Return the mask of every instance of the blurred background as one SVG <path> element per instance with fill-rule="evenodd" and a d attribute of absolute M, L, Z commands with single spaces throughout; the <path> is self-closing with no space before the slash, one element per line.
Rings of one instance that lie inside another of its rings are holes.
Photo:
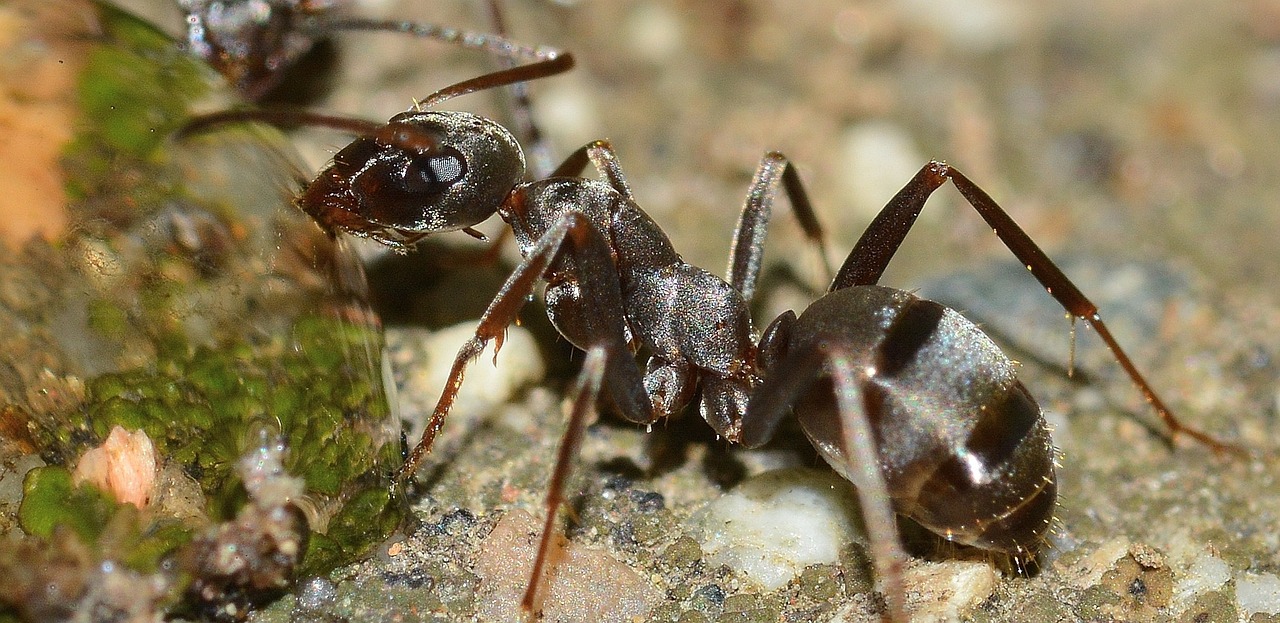
<path fill-rule="evenodd" d="M 784 151 L 800 169 L 828 230 L 838 262 L 882 204 L 930 158 L 945 159 L 986 189 L 1053 255 L 1101 252 L 1141 258 L 1176 257 L 1215 279 L 1256 286 L 1269 297 L 1280 274 L 1280 256 L 1270 251 L 1280 231 L 1280 181 L 1280 4 L 1272 0 L 1209 3 L 1178 0 L 1089 1 L 1029 5 L 1011 0 L 776 1 L 758 0 L 632 2 L 504 0 L 510 37 L 522 42 L 560 47 L 577 55 L 578 69 L 532 85 L 536 115 L 559 156 L 596 137 L 612 138 L 642 206 L 671 233 L 688 260 L 718 272 L 724 264 L 733 223 L 755 164 L 766 149 Z M 496 62 L 483 54 L 384 33 L 338 37 L 331 91 L 310 106 L 375 119 L 385 119 L 438 88 L 492 69 Z M 953 263 L 1003 253 L 980 220 L 950 192 L 925 214 L 888 278 L 944 270 Z M 356 0 L 350 13 L 491 31 L 485 3 L 472 0 Z M 786 216 L 776 219 L 768 259 L 794 258 L 795 228 Z M 447 103 L 507 120 L 504 94 L 478 94 Z M 317 168 L 346 139 L 318 133 L 302 144 Z M 142 9 L 175 31 L 181 17 L 166 3 Z M 157 5 L 155 0 L 127 0 L 126 5 Z"/>

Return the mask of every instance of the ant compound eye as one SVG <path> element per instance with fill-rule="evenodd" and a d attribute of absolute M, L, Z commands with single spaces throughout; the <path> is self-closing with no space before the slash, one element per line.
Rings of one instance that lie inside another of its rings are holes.
<path fill-rule="evenodd" d="M 404 191 L 411 193 L 435 193 L 444 192 L 446 188 L 460 181 L 466 175 L 466 163 L 460 152 L 452 148 L 448 148 L 442 152 L 421 154 L 409 159 L 405 164 L 399 177 L 399 184 Z"/>

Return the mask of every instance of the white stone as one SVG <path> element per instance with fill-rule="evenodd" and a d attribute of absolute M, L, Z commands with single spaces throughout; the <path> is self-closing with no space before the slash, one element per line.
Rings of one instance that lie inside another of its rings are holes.
<path fill-rule="evenodd" d="M 832 472 L 807 468 L 794 468 L 767 472 L 749 479 L 727 494 L 708 504 L 693 520 L 709 564 L 727 565 L 765 590 L 774 590 L 785 585 L 810 565 L 837 562 L 841 549 L 854 539 L 865 540 L 860 531 L 859 507 L 853 486 Z"/>
<path fill-rule="evenodd" d="M 854 212 L 850 216 L 865 226 L 866 221 L 878 214 L 888 200 L 896 194 L 928 160 L 918 149 L 913 139 L 902 126 L 884 121 L 869 121 L 847 127 L 841 137 L 840 157 L 843 164 L 844 195 L 850 198 Z M 930 211 L 925 211 L 922 218 L 929 219 Z"/>
<path fill-rule="evenodd" d="M 1255 613 L 1273 614 L 1280 614 L 1280 578 L 1273 574 L 1266 573 L 1262 574 L 1242 573 L 1236 576 L 1236 596 L 1239 607 L 1247 617 Z"/>
<path fill-rule="evenodd" d="M 546 370 L 532 333 L 518 326 L 510 326 L 507 331 L 495 363 L 494 342 L 490 343 L 481 355 L 466 368 L 464 379 L 446 425 L 446 434 L 467 428 L 462 422 L 489 414 L 497 407 L 510 401 L 519 390 L 543 378 Z M 407 371 L 400 398 L 402 414 L 414 423 L 409 439 L 417 439 L 444 387 L 459 348 L 474 336 L 478 320 L 469 320 L 429 334 L 424 332 L 420 351 L 427 360 L 419 368 Z"/>
<path fill-rule="evenodd" d="M 1231 571 L 1228 563 L 1221 559 L 1207 554 L 1200 554 L 1191 564 L 1189 568 L 1175 586 L 1173 601 L 1174 606 L 1185 606 L 1190 604 L 1198 595 L 1221 588 L 1231 577 Z"/>

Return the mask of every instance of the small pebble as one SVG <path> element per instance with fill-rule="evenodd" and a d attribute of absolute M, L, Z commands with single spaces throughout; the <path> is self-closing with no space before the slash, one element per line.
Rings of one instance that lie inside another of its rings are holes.
<path fill-rule="evenodd" d="M 862 539 L 857 530 L 859 509 L 854 489 L 848 482 L 828 471 L 804 468 L 794 468 L 767 472 L 749 479 L 727 494 L 709 503 L 695 520 L 695 530 L 700 532 L 699 540 L 709 563 L 728 565 L 765 590 L 774 590 L 785 585 L 810 565 L 837 562 L 841 548 L 854 539 Z"/>

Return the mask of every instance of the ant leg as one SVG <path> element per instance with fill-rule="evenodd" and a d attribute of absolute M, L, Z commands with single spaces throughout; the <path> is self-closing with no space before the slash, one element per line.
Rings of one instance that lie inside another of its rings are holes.
<path fill-rule="evenodd" d="M 436 406 L 420 441 L 412 450 L 397 474 L 396 481 L 402 484 L 415 473 L 437 436 L 462 384 L 466 366 L 480 355 L 488 342 L 496 339 L 500 349 L 504 331 L 524 305 L 537 281 L 562 253 L 569 253 L 578 269 L 576 276 L 581 291 L 585 313 L 582 318 L 584 334 L 592 336 L 593 344 L 606 352 L 606 375 L 614 402 L 627 419 L 640 423 L 652 422 L 651 405 L 625 339 L 623 324 L 625 318 L 619 282 L 613 270 L 609 247 L 601 235 L 583 214 L 572 212 L 563 216 L 538 240 L 533 248 L 503 285 L 481 318 L 475 334 L 457 353 L 443 393 Z"/>
<path fill-rule="evenodd" d="M 877 283 L 889 260 L 899 247 L 930 194 L 949 179 L 1013 254 L 1072 316 L 1083 319 L 1093 327 L 1134 384 L 1174 436 L 1183 434 L 1219 452 L 1245 453 L 1242 448 L 1219 440 L 1204 432 L 1183 423 L 1175 417 L 1114 338 L 1099 315 L 1097 308 L 1065 275 L 995 201 L 958 171 L 935 160 L 926 165 L 891 201 L 866 230 L 842 266 L 831 287 L 832 291 L 854 285 L 868 285 Z"/>
<path fill-rule="evenodd" d="M 824 352 L 818 345 L 788 353 L 753 392 L 742 427 L 742 442 L 747 448 L 763 445 L 772 437 L 777 426 L 802 396 L 811 391 L 825 369 L 830 373 L 836 411 L 833 417 L 824 418 L 815 412 L 796 413 L 802 427 L 811 439 L 810 428 L 838 428 L 838 436 L 824 435 L 838 440 L 838 447 L 829 442 L 813 444 L 836 471 L 855 485 L 875 569 L 889 608 L 889 620 L 906 623 L 906 595 L 903 579 L 903 563 L 907 558 L 901 546 L 894 513 L 883 474 L 873 431 L 867 416 L 869 410 L 859 377 L 847 355 L 842 352 Z M 767 332 L 785 342 L 790 323 L 784 315 L 770 327 L 778 330 Z"/>
<path fill-rule="evenodd" d="M 1079 290 L 992 198 L 957 170 L 939 164 L 942 174 L 950 178 L 959 191 L 993 229 L 1018 260 L 1025 265 L 1053 297 L 1072 315 L 1085 320 L 1102 339 L 1117 361 L 1174 435 L 1183 434 L 1200 442 L 1219 452 L 1246 453 L 1241 447 L 1223 442 L 1204 432 L 1182 423 L 1163 402 L 1112 335 L 1098 313 L 1097 307 Z"/>
<path fill-rule="evenodd" d="M 906 558 L 901 546 L 894 512 L 890 506 L 887 488 L 881 469 L 874 437 L 867 415 L 866 395 L 861 391 L 850 360 L 844 353 L 833 353 L 829 359 L 842 430 L 841 443 L 852 470 L 861 475 L 856 488 L 876 570 L 888 603 L 890 620 L 904 623 L 909 620 L 906 616 L 906 596 L 903 578 L 903 565 Z"/>
<path fill-rule="evenodd" d="M 313 17 L 302 27 L 318 36 L 336 31 L 357 31 L 398 33 L 420 38 L 433 39 L 444 43 L 486 52 L 501 58 L 517 61 L 544 61 L 563 55 L 563 51 L 550 46 L 529 46 L 510 40 L 504 35 L 500 16 L 495 18 L 499 33 L 476 32 L 433 24 L 399 20 L 384 20 L 354 17 L 350 18 Z"/>
<path fill-rule="evenodd" d="M 602 348 L 594 347 L 587 352 L 582 370 L 570 394 L 572 398 L 572 408 L 568 424 L 559 447 L 555 466 L 549 483 L 545 502 L 546 516 L 530 579 L 521 602 L 521 608 L 526 613 L 533 613 L 543 568 L 553 539 L 556 515 L 563 500 L 563 492 L 574 461 L 578 454 L 585 429 L 591 418 L 600 391 L 606 363 L 606 352 Z"/>
<path fill-rule="evenodd" d="M 759 163 L 737 224 L 731 249 L 726 281 L 741 293 L 748 302 L 752 300 L 760 272 L 764 241 L 772 211 L 772 205 L 780 185 L 786 193 L 790 201 L 793 213 L 811 244 L 815 245 L 820 253 L 827 278 L 832 278 L 825 243 L 825 235 L 796 169 L 782 153 L 768 151 Z"/>
<path fill-rule="evenodd" d="M 510 86 L 513 96 L 512 116 L 520 138 L 530 162 L 531 179 L 544 179 L 552 169 L 552 148 L 534 119 L 528 83 L 518 82 Z M 490 21 L 496 34 L 505 39 L 508 35 L 504 10 L 500 0 L 490 0 L 487 4 Z M 517 59 L 504 56 L 505 67 L 509 68 L 514 66 Z"/>
<path fill-rule="evenodd" d="M 947 180 L 936 171 L 938 163 L 932 162 L 920 171 L 889 201 L 864 232 L 845 260 L 829 288 L 829 292 L 857 285 L 874 285 L 878 282 L 891 258 L 897 251 L 922 209 L 929 196 Z"/>
<path fill-rule="evenodd" d="M 634 198 L 617 159 L 616 152 L 608 139 L 599 139 L 580 147 L 570 154 L 548 177 L 580 177 L 589 163 L 593 165 L 604 181 L 620 194 L 634 202 Z"/>

